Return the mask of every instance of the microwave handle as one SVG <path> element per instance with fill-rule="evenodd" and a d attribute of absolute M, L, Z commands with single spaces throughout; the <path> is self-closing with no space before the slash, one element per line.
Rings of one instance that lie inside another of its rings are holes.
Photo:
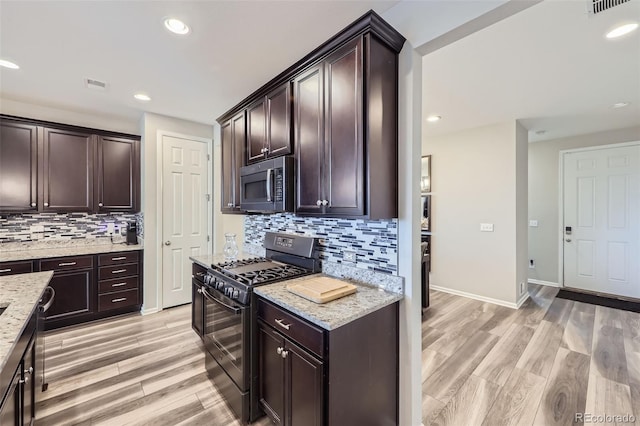
<path fill-rule="evenodd" d="M 267 201 L 272 203 L 272 174 L 273 170 L 274 169 L 271 168 L 267 169 L 266 186 Z"/>

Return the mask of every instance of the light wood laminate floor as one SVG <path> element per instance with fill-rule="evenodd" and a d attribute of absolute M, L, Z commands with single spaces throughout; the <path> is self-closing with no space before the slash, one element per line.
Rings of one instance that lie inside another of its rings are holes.
<path fill-rule="evenodd" d="M 422 331 L 422 356 L 423 424 L 428 425 L 488 425 L 564 425 L 581 424 L 575 413 L 589 413 L 593 415 L 626 416 L 632 423 L 617 422 L 617 424 L 640 424 L 640 314 L 556 298 L 557 288 L 529 285 L 530 298 L 519 311 L 440 292 L 431 292 L 431 307 L 424 313 Z"/>

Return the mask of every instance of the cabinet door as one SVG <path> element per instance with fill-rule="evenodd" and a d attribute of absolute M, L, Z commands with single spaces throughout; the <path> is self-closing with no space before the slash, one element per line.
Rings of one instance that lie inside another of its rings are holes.
<path fill-rule="evenodd" d="M 35 367 L 35 337 L 31 342 L 26 351 L 23 363 L 23 420 L 22 424 L 25 426 L 30 426 L 35 419 Z"/>
<path fill-rule="evenodd" d="M 268 126 L 267 127 L 267 153 L 268 157 L 276 157 L 292 153 L 291 144 L 291 86 L 288 81 L 286 84 L 267 95 Z"/>
<path fill-rule="evenodd" d="M 233 204 L 235 213 L 240 211 L 240 168 L 246 164 L 246 140 L 245 117 L 244 113 L 240 113 L 232 119 L 233 133 L 233 144 L 234 148 L 233 155 L 234 163 L 234 175 L 233 179 L 234 189 L 234 193 Z"/>
<path fill-rule="evenodd" d="M 258 327 L 259 351 L 259 405 L 267 414 L 275 424 L 280 425 L 284 423 L 285 391 L 285 383 L 284 360 L 281 354 L 284 347 L 284 338 L 277 333 L 261 323 L 260 322 Z"/>
<path fill-rule="evenodd" d="M 364 203 L 363 115 L 362 99 L 363 95 L 362 38 L 359 37 L 330 55 L 325 61 L 325 93 L 326 99 L 325 122 L 325 154 L 324 165 L 325 195 L 323 199 L 328 201 L 325 213 L 344 215 L 364 215 Z"/>
<path fill-rule="evenodd" d="M 323 363 L 301 348 L 287 339 L 285 344 L 286 356 L 286 388 L 288 389 L 286 402 L 287 412 L 287 425 L 296 425 L 319 426 L 323 425 Z"/>
<path fill-rule="evenodd" d="M 18 426 L 22 426 L 22 390 L 20 368 L 22 367 L 19 367 L 9 385 L 9 388 L 4 401 L 0 407 L 0 425 L 5 426 L 5 425 L 9 426 L 13 425 Z"/>
<path fill-rule="evenodd" d="M 251 105 L 247 110 L 247 143 L 248 163 L 252 163 L 261 160 L 265 158 L 264 150 L 267 148 L 266 139 L 266 109 L 265 98 Z"/>
<path fill-rule="evenodd" d="M 43 190 L 41 190 L 43 211 L 78 212 L 93 212 L 93 174 L 95 138 L 89 134 L 49 128 L 45 128 L 43 135 Z"/>
<path fill-rule="evenodd" d="M 122 211 L 129 211 L 133 212 L 139 209 L 138 205 L 140 187 L 139 142 L 135 140 L 100 136 L 97 143 L 97 153 L 96 198 L 97 212 Z"/>
<path fill-rule="evenodd" d="M 194 280 L 192 280 L 192 329 L 202 338 L 204 329 L 203 324 L 204 326 L 204 306 L 203 295 L 201 291 L 202 286 Z"/>
<path fill-rule="evenodd" d="M 15 212 L 37 210 L 37 127 L 11 120 L 3 119 L 0 122 L 0 211 Z"/>
<path fill-rule="evenodd" d="M 233 182 L 234 178 L 234 170 L 235 166 L 233 154 L 233 131 L 232 120 L 229 120 L 221 126 L 221 187 L 221 209 L 223 213 L 233 208 L 234 202 L 234 190 L 235 186 Z"/>
<path fill-rule="evenodd" d="M 323 100 L 323 69 L 321 65 L 309 70 L 294 80 L 294 136 L 297 164 L 296 171 L 297 177 L 296 212 L 303 213 L 319 213 L 323 210 L 319 202 L 322 198 L 322 168 L 324 139 Z"/>
<path fill-rule="evenodd" d="M 53 303 L 46 314 L 46 321 L 63 319 L 64 318 L 77 315 L 87 314 L 95 311 L 96 298 L 94 284 L 93 270 L 83 270 L 79 271 L 56 271 L 49 285 L 55 290 L 55 297 Z"/>

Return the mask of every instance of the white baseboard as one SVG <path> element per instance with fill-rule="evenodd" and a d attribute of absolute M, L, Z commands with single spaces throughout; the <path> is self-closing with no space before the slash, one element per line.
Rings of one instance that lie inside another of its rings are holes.
<path fill-rule="evenodd" d="M 432 285 L 430 285 L 429 288 L 437 291 L 441 291 L 447 293 L 455 295 L 469 298 L 484 302 L 486 302 L 515 309 L 518 309 L 523 302 L 528 296 L 527 292 L 525 296 L 525 299 L 519 302 L 520 304 L 516 303 L 508 302 L 501 300 L 478 295 L 448 288 Z"/>
<path fill-rule="evenodd" d="M 157 308 L 146 309 L 145 310 L 144 305 L 141 310 L 141 314 L 144 315 L 148 315 L 160 312 L 160 309 L 156 307 Z"/>
<path fill-rule="evenodd" d="M 530 296 L 527 290 L 525 292 L 516 303 L 518 310 L 529 298 Z"/>
<path fill-rule="evenodd" d="M 561 286 L 557 283 L 548 281 L 533 279 L 529 278 L 528 281 L 530 283 L 535 284 L 548 286 L 560 288 Z"/>

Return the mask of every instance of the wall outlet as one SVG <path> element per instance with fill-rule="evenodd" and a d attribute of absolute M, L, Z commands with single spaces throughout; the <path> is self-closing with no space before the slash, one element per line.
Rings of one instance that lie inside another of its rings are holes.
<path fill-rule="evenodd" d="M 538 221 L 536 220 L 529 220 L 529 227 L 538 227 Z"/>
<path fill-rule="evenodd" d="M 480 226 L 480 231 L 483 232 L 493 232 L 494 230 L 494 225 L 491 223 L 481 223 Z"/>
<path fill-rule="evenodd" d="M 525 291 L 525 284 L 526 283 L 522 282 L 520 284 L 520 294 L 523 294 Z"/>
<path fill-rule="evenodd" d="M 529 262 L 529 268 L 531 269 L 535 269 L 535 263 L 534 259 L 530 259 Z"/>
<path fill-rule="evenodd" d="M 346 262 L 351 262 L 355 263 L 356 261 L 356 253 L 354 252 L 348 251 L 344 251 L 343 254 L 343 260 Z"/>
<path fill-rule="evenodd" d="M 107 234 L 109 235 L 113 235 L 115 231 L 115 224 L 113 223 L 107 223 Z"/>

